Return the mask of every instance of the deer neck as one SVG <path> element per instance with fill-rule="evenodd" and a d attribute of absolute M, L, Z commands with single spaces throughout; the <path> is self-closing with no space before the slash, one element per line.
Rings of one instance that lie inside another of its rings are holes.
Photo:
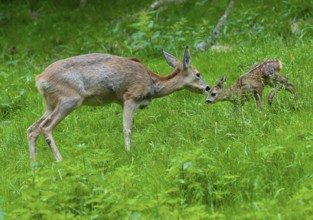
<path fill-rule="evenodd" d="M 237 102 L 239 95 L 240 91 L 238 89 L 235 85 L 230 85 L 232 86 L 227 87 L 222 90 L 222 96 L 224 101 Z"/>
<path fill-rule="evenodd" d="M 180 74 L 181 70 L 179 68 L 175 68 L 173 72 L 166 76 L 160 76 L 156 74 L 151 72 L 150 74 L 153 82 L 154 88 L 154 96 L 152 97 L 157 98 L 162 97 L 170 94 L 183 88 L 184 86 L 184 81 L 182 77 L 182 74 Z"/>

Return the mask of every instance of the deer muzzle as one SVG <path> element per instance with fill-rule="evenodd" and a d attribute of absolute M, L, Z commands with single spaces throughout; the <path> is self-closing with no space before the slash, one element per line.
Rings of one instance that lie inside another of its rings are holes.
<path fill-rule="evenodd" d="M 209 104 L 213 103 L 212 100 L 208 99 L 207 98 L 205 102 Z"/>
<path fill-rule="evenodd" d="M 210 87 L 208 86 L 206 86 L 205 91 L 204 89 L 203 94 L 208 94 L 209 90 L 210 92 Z"/>

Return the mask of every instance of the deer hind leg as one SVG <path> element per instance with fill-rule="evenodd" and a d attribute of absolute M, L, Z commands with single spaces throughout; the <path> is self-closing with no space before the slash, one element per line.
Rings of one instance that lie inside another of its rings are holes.
<path fill-rule="evenodd" d="M 58 103 L 53 111 L 45 120 L 41 122 L 40 127 L 41 131 L 43 134 L 47 143 L 52 151 L 56 161 L 61 161 L 62 157 L 54 141 L 52 134 L 53 130 L 65 117 L 82 103 L 82 100 L 79 98 L 72 98 L 67 100 L 61 101 Z"/>
<path fill-rule="evenodd" d="M 124 102 L 123 109 L 123 129 L 125 141 L 125 149 L 126 151 L 130 151 L 131 150 L 132 138 L 132 127 L 134 114 L 136 109 L 137 109 L 138 105 L 134 100 L 127 100 Z"/>
<path fill-rule="evenodd" d="M 288 79 L 286 77 L 282 76 L 279 77 L 279 82 L 276 82 L 275 87 L 275 89 L 269 94 L 268 99 L 268 104 L 271 105 L 273 100 L 273 98 L 278 92 L 282 88 L 283 88 L 293 94 L 295 99 L 296 99 L 296 92 L 295 87 L 292 83 L 288 83 Z"/>
<path fill-rule="evenodd" d="M 36 141 L 41 133 L 40 124 L 51 114 L 51 110 L 48 109 L 48 107 L 45 113 L 44 113 L 42 117 L 38 120 L 31 126 L 27 129 L 28 138 L 28 142 L 30 154 L 31 159 L 34 161 L 35 161 L 36 155 Z"/>

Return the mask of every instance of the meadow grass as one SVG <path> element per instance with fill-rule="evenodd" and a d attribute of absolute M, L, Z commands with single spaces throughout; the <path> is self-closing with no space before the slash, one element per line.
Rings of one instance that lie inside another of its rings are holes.
<path fill-rule="evenodd" d="M 20 39 L 18 48 L 23 50 L 12 55 L 6 50 L 15 40 L 5 36 L 0 71 L 1 85 L 0 161 L 1 165 L 0 182 L 0 219 L 172 219 L 310 219 L 313 215 L 313 153 L 312 88 L 313 80 L 311 76 L 313 51 L 312 40 L 307 33 L 286 38 L 279 34 L 286 30 L 285 26 L 278 30 L 278 34 L 273 32 L 274 28 L 265 25 L 254 13 L 265 8 L 260 6 L 245 10 L 251 3 L 237 5 L 230 23 L 238 28 L 236 33 L 244 33 L 232 39 L 225 33 L 225 40 L 220 42 L 228 46 L 230 50 L 197 52 L 191 47 L 193 65 L 197 67 L 209 85 L 214 85 L 223 73 L 228 74 L 227 85 L 231 84 L 255 63 L 270 58 L 280 58 L 283 63 L 282 73 L 297 87 L 298 99 L 296 103 L 290 93 L 282 91 L 275 96 L 272 106 L 268 106 L 265 101 L 263 111 L 257 110 L 254 99 L 247 103 L 235 114 L 231 103 L 219 103 L 211 106 L 204 102 L 206 97 L 183 90 L 166 97 L 155 100 L 146 109 L 136 111 L 133 138 L 134 148 L 131 153 L 125 153 L 122 126 L 122 111 L 120 106 L 113 105 L 96 108 L 83 107 L 74 111 L 55 128 L 54 137 L 64 159 L 61 163 L 55 163 L 52 153 L 42 137 L 37 142 L 38 166 L 31 167 L 27 143 L 26 130 L 44 112 L 42 100 L 34 85 L 34 79 L 49 63 L 64 57 L 85 52 L 103 50 L 108 53 L 112 49 L 127 57 L 131 51 L 113 45 L 119 40 L 123 45 L 123 40 L 112 37 L 108 40 L 113 46 L 110 50 L 104 46 L 100 48 L 94 45 L 104 44 L 100 34 L 90 25 L 83 30 L 93 30 L 94 35 L 92 39 L 82 32 L 76 39 L 72 37 L 63 38 L 65 26 L 55 30 L 62 36 L 56 43 L 54 33 L 45 41 L 35 35 L 36 25 L 44 27 L 52 22 L 57 15 L 50 15 L 27 26 L 35 33 L 27 33 L 39 41 L 34 43 L 27 37 Z M 149 68 L 163 75 L 171 71 L 163 58 L 152 51 L 157 46 L 150 45 L 146 52 L 134 50 Z M 186 23 L 193 21 L 196 10 L 203 8 L 203 2 L 199 1 L 194 12 L 180 7 L 159 12 L 169 14 L 175 18 L 184 15 L 189 19 Z M 258 37 L 255 32 L 259 26 L 246 29 L 245 22 L 251 24 L 263 24 L 264 28 L 272 31 Z M 67 19 L 77 19 L 82 10 L 94 13 L 100 9 L 91 5 L 86 9 L 76 9 Z M 183 47 L 179 46 L 172 53 L 181 58 Z M 161 17 L 158 21 L 160 27 L 170 21 Z M 82 17 L 92 21 L 99 17 L 86 14 Z M 108 14 L 106 19 L 117 19 L 115 14 Z M 12 11 L 27 8 L 8 6 Z M 234 19 L 240 12 L 244 21 Z M 117 3 L 118 12 L 126 9 Z M 36 49 L 44 43 L 48 42 L 46 48 Z M 266 88 L 264 99 L 271 90 Z M 303 19 L 301 24 L 306 25 L 307 20 Z M 109 21 L 104 30 L 112 25 Z M 297 11 L 292 7 L 288 13 Z M 134 6 L 128 10 L 139 10 Z M 67 14 L 61 10 L 58 15 Z M 52 6 L 42 6 L 44 10 Z M 217 8 L 214 14 L 218 18 Z M 8 32 L 13 27 L 7 26 Z M 134 38 L 139 41 L 145 38 Z"/>

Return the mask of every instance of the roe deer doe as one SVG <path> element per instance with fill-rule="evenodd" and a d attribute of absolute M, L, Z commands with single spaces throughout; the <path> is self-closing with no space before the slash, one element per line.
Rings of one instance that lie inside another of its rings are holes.
<path fill-rule="evenodd" d="M 229 101 L 233 103 L 237 106 L 240 104 L 243 105 L 245 101 L 249 100 L 253 95 L 255 99 L 257 106 L 261 111 L 262 107 L 262 93 L 265 86 L 269 86 L 274 87 L 274 90 L 269 94 L 268 99 L 268 104 L 271 105 L 273 98 L 280 89 L 283 88 L 292 93 L 296 97 L 295 85 L 289 83 L 287 78 L 279 74 L 282 67 L 281 61 L 277 60 L 267 60 L 253 66 L 251 70 L 239 77 L 236 83 L 228 87 L 224 88 L 223 85 L 226 80 L 226 75 L 224 75 L 216 85 L 212 87 L 208 94 L 206 101 L 208 103 L 215 103 L 219 101 Z"/>
<path fill-rule="evenodd" d="M 174 69 L 168 76 L 160 76 L 147 69 L 138 59 L 121 57 L 108 54 L 90 54 L 73 57 L 58 61 L 48 66 L 44 72 L 37 76 L 36 81 L 36 85 L 43 97 L 46 105 L 46 110 L 42 117 L 27 129 L 30 155 L 33 160 L 35 160 L 36 154 L 36 141 L 39 135 L 43 134 L 54 155 L 56 161 L 61 161 L 62 157 L 53 139 L 52 134 L 54 128 L 72 111 L 82 105 L 90 105 L 97 106 L 112 103 L 117 103 L 123 106 L 123 127 L 125 142 L 125 149 L 130 152 L 131 146 L 131 138 L 133 118 L 134 113 L 137 107 L 143 108 L 148 105 L 153 98 L 157 98 L 168 95 L 178 90 L 185 88 L 198 93 L 207 93 L 210 89 L 207 84 L 201 77 L 197 69 L 190 64 L 190 53 L 188 47 L 186 47 L 182 62 L 163 50 L 163 54 L 167 62 Z"/>

